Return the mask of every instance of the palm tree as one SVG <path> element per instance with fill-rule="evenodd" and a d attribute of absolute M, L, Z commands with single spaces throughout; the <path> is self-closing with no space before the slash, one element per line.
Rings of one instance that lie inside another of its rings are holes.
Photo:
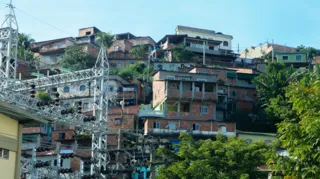
<path fill-rule="evenodd" d="M 97 36 L 96 40 L 99 45 L 107 48 L 111 47 L 114 41 L 114 37 L 109 31 L 108 33 L 104 32 L 99 32 L 97 35 Z"/>
<path fill-rule="evenodd" d="M 19 34 L 18 35 L 18 58 L 23 58 L 21 59 L 27 60 L 27 56 L 29 52 L 30 55 L 29 47 L 32 43 L 36 42 L 35 41 L 31 36 L 23 33 Z"/>

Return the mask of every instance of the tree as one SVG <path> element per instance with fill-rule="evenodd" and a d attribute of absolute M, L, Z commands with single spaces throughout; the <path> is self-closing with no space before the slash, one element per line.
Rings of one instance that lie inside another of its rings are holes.
<path fill-rule="evenodd" d="M 77 70 L 81 70 L 90 68 L 94 67 L 96 60 L 96 58 L 84 52 L 82 46 L 78 45 L 73 45 L 66 48 L 65 53 L 64 59 L 61 62 L 61 66 L 65 68 L 69 68 L 76 71 Z"/>
<path fill-rule="evenodd" d="M 125 79 L 129 81 L 132 81 L 137 78 L 147 78 L 148 73 L 148 68 L 145 64 L 141 62 L 142 63 L 129 64 L 131 65 L 126 66 L 123 68 L 119 69 L 118 75 Z M 149 72 L 153 71 L 153 70 L 152 66 L 149 70 L 151 71 Z"/>
<path fill-rule="evenodd" d="M 52 100 L 51 96 L 45 91 L 43 90 L 41 90 L 37 92 L 36 97 L 38 99 L 44 102 L 51 102 Z"/>
<path fill-rule="evenodd" d="M 114 41 L 114 37 L 109 31 L 108 33 L 104 32 L 99 32 L 98 34 L 97 32 L 97 37 L 96 39 L 97 43 L 101 46 L 103 46 L 107 48 L 110 48 L 112 45 Z"/>
<path fill-rule="evenodd" d="M 278 125 L 278 129 L 279 141 L 281 142 L 282 148 L 286 148 L 289 156 L 282 156 L 277 154 L 275 149 L 271 152 L 269 161 L 268 162 L 276 171 L 280 171 L 289 177 L 314 179 L 319 178 L 320 168 L 320 113 L 320 105 L 319 101 L 320 97 L 320 81 L 318 68 L 317 70 L 303 72 L 303 76 L 297 80 L 292 81 L 285 90 L 285 94 L 287 103 L 291 104 L 290 110 L 295 113 L 295 117 L 287 118 Z"/>
<path fill-rule="evenodd" d="M 133 56 L 135 59 L 141 59 L 139 60 L 143 59 L 144 55 L 146 54 L 145 47 L 144 45 L 140 45 L 133 47 L 130 51 L 130 52 Z"/>
<path fill-rule="evenodd" d="M 172 49 L 173 57 L 174 57 L 176 61 L 181 62 L 188 62 L 196 55 L 193 52 L 186 50 L 184 46 L 182 45 L 178 45 L 180 46 L 176 46 Z"/>
<path fill-rule="evenodd" d="M 265 73 L 262 73 L 253 80 L 256 85 L 256 89 L 258 94 L 259 100 L 259 106 L 265 109 L 266 114 L 267 114 L 269 119 L 276 120 L 280 120 L 279 114 L 277 113 L 279 108 L 273 108 L 275 104 L 279 104 L 283 109 L 287 108 L 287 103 L 285 103 L 286 98 L 285 95 L 285 89 L 288 85 L 291 79 L 292 80 L 297 76 L 293 75 L 296 70 L 290 67 L 286 67 L 283 63 L 268 63 Z"/>
<path fill-rule="evenodd" d="M 308 56 L 312 58 L 316 56 L 319 56 L 320 54 L 320 50 L 315 49 L 317 48 L 310 47 L 306 47 L 303 45 L 299 45 L 301 46 L 298 46 L 296 51 L 299 52 L 303 52 L 308 53 Z"/>
<path fill-rule="evenodd" d="M 20 34 L 19 32 L 18 37 L 18 58 L 31 61 L 33 58 L 34 53 L 30 51 L 29 47 L 30 47 L 31 44 L 35 42 L 35 40 L 29 35 L 22 33 Z"/>
<path fill-rule="evenodd" d="M 233 137 L 226 137 L 220 134 L 216 136 L 216 141 L 212 141 L 211 139 L 196 141 L 188 134 L 182 133 L 180 136 L 181 143 L 177 146 L 180 150 L 176 153 L 175 153 L 167 149 L 159 149 L 158 154 L 163 156 L 170 161 L 164 166 L 160 167 L 158 179 L 169 179 L 173 178 L 177 179 L 181 178 L 186 179 L 190 178 L 197 179 L 209 179 L 213 178 L 218 179 L 228 179 L 247 178 L 256 179 L 260 177 L 261 173 L 257 170 L 257 166 L 265 164 L 266 159 L 264 154 L 267 150 L 267 146 L 262 142 L 247 144 L 244 140 Z"/>

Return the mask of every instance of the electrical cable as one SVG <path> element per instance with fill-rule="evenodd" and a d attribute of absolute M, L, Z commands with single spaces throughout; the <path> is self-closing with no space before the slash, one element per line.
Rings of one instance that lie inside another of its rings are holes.
<path fill-rule="evenodd" d="M 43 20 L 40 19 L 22 10 L 16 7 L 15 8 L 15 9 L 29 16 L 42 23 L 55 29 L 66 34 L 70 35 L 71 37 L 74 36 L 70 33 L 63 30 L 48 23 Z"/>

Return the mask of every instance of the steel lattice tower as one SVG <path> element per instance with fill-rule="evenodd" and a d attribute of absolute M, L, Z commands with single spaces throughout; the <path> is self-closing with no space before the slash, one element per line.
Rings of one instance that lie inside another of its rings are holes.
<path fill-rule="evenodd" d="M 9 14 L 7 14 L 5 20 L 2 24 L 0 30 L 0 79 L 8 79 L 6 80 L 1 80 L 0 83 L 0 87 L 6 87 L 8 84 L 8 80 L 11 79 L 15 79 L 16 77 L 17 56 L 18 40 L 18 24 L 15 15 L 14 8 L 12 4 L 12 0 L 10 0 L 10 4 L 8 4 L 9 10 Z"/>

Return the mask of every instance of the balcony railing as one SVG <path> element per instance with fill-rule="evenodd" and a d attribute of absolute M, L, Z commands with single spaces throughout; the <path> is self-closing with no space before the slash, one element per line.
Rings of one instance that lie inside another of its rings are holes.
<path fill-rule="evenodd" d="M 164 117 L 165 115 L 164 116 L 164 111 L 158 110 L 139 110 L 138 113 L 138 117 Z"/>
<path fill-rule="evenodd" d="M 161 129 L 149 128 L 149 129 L 145 131 L 145 135 L 150 134 L 157 134 L 164 135 L 162 134 L 171 135 L 177 135 L 184 132 L 186 133 L 187 132 L 193 135 L 213 136 L 218 135 L 216 134 L 220 133 L 226 136 L 236 136 L 236 132 L 226 132 L 210 131 L 194 130 L 188 129 L 190 130 L 184 129 L 174 129 L 176 130 L 170 129 Z"/>
<path fill-rule="evenodd" d="M 208 101 L 209 100 L 217 100 L 217 96 L 215 92 L 211 92 L 193 91 L 186 91 L 174 89 L 168 89 L 167 98 L 170 99 L 181 99 L 204 100 Z"/>

